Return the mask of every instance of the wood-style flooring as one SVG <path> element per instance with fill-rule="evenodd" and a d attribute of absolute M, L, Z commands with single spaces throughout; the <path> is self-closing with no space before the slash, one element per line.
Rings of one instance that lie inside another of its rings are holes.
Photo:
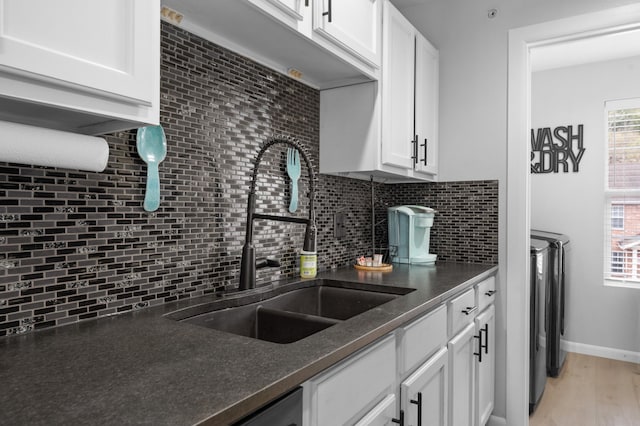
<path fill-rule="evenodd" d="M 619 361 L 573 353 L 569 353 L 565 365 L 558 378 L 548 378 L 544 393 L 536 410 L 530 418 L 530 426 L 640 426 L 640 365 L 634 363 Z"/>

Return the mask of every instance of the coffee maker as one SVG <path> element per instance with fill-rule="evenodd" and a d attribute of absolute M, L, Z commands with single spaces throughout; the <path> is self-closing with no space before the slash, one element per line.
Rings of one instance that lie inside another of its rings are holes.
<path fill-rule="evenodd" d="M 388 229 L 389 251 L 391 262 L 395 263 L 414 264 L 421 264 L 426 265 L 435 263 L 437 255 L 429 253 L 430 230 L 433 224 L 435 210 L 431 208 L 427 207 L 412 205 L 406 205 L 402 206 L 388 207 Z"/>

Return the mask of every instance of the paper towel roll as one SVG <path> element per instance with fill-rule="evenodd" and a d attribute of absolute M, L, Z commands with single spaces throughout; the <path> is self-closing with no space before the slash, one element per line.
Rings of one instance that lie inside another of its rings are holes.
<path fill-rule="evenodd" d="M 108 161 L 109 149 L 107 142 L 102 138 L 60 131 L 9 122 L 0 121 L 0 161 L 15 163 L 63 168 L 88 171 L 100 172 L 105 169 Z"/>

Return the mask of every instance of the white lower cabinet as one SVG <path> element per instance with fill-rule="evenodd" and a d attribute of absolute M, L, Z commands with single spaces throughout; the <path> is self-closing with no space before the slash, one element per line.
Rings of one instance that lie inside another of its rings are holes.
<path fill-rule="evenodd" d="M 474 417 L 475 413 L 474 409 L 475 391 L 475 369 L 476 365 L 474 354 L 476 345 L 475 332 L 475 325 L 472 323 L 468 325 L 448 343 L 449 357 L 449 361 L 451 366 L 449 387 L 449 426 L 473 426 Z"/>
<path fill-rule="evenodd" d="M 495 342 L 495 309 L 493 303 L 495 279 L 491 277 L 404 326 L 304 384 L 304 426 L 344 425 L 373 426 L 485 426 L 494 406 Z M 477 317 L 478 305 L 483 309 Z"/>
<path fill-rule="evenodd" d="M 364 417 L 380 402 L 389 395 L 394 394 L 396 375 L 396 353 L 395 336 L 391 335 L 370 347 L 366 348 L 328 371 L 312 379 L 304 385 L 305 399 L 305 410 L 308 414 L 306 424 L 312 426 L 340 425 L 353 424 Z"/>
<path fill-rule="evenodd" d="M 480 334 L 482 347 L 480 348 L 481 356 L 478 360 L 476 375 L 477 390 L 476 397 L 476 426 L 485 426 L 493 410 L 494 404 L 495 387 L 494 383 L 495 371 L 495 308 L 493 304 L 480 314 L 479 314 L 475 321 L 476 333 Z"/>
<path fill-rule="evenodd" d="M 395 393 L 388 395 L 377 405 L 359 421 L 354 426 L 390 426 L 394 424 L 396 419 L 396 407 L 397 399 Z"/>
<path fill-rule="evenodd" d="M 400 409 L 404 414 L 405 425 L 446 425 L 448 413 L 448 348 L 442 348 L 400 385 Z"/>

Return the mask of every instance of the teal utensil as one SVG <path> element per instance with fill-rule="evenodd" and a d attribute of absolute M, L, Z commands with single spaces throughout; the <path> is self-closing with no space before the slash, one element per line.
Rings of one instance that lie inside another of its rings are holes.
<path fill-rule="evenodd" d="M 137 134 L 137 141 L 136 145 L 138 154 L 147 165 L 147 179 L 145 196 L 143 206 L 145 211 L 154 211 L 158 209 L 160 200 L 159 163 L 165 159 L 167 151 L 167 144 L 164 129 L 160 126 L 147 126 L 138 129 Z"/>
<path fill-rule="evenodd" d="M 290 212 L 293 213 L 297 210 L 298 198 L 298 187 L 297 182 L 300 177 L 301 173 L 300 162 L 300 158 L 298 150 L 293 148 L 287 148 L 287 171 L 288 175 L 291 180 L 291 197 L 289 209 Z"/>

